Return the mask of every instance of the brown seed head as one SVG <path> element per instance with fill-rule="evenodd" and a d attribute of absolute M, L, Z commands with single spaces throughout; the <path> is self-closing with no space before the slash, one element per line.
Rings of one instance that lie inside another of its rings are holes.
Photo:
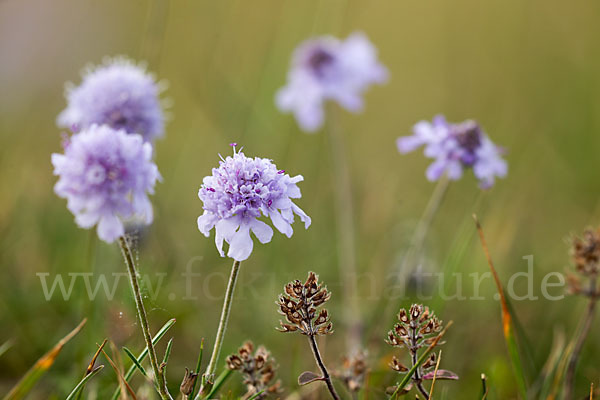
<path fill-rule="evenodd" d="M 280 381 L 272 382 L 275 377 L 275 371 L 274 360 L 266 348 L 261 345 L 253 354 L 254 348 L 252 342 L 248 341 L 239 349 L 237 354 L 233 354 L 227 357 L 226 362 L 229 369 L 238 371 L 242 374 L 244 383 L 247 387 L 246 399 L 258 393 L 263 392 L 256 398 L 261 399 L 265 398 L 270 394 L 276 394 L 280 392 Z"/>
<path fill-rule="evenodd" d="M 279 307 L 279 312 L 286 317 L 286 322 L 280 321 L 280 326 L 279 330 L 282 332 L 289 332 L 300 331 L 302 334 L 311 336 L 318 335 L 325 335 L 333 332 L 332 324 L 327 310 L 318 308 L 330 299 L 331 293 L 323 285 L 318 282 L 318 276 L 313 272 L 309 272 L 308 277 L 305 283 L 295 280 L 284 286 L 284 294 L 280 295 L 277 303 Z"/>

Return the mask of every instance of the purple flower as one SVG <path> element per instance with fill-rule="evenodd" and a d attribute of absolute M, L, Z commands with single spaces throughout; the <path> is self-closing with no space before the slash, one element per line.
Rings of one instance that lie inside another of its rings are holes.
<path fill-rule="evenodd" d="M 426 157 L 435 159 L 433 163 L 428 167 L 426 175 L 429 180 L 434 181 L 438 179 L 445 173 L 449 179 L 456 180 L 461 178 L 464 169 L 471 167 L 482 188 L 488 188 L 492 186 L 496 177 L 505 177 L 508 169 L 506 161 L 501 156 L 503 151 L 491 141 L 476 122 L 471 120 L 456 124 L 449 124 L 443 116 L 439 115 L 433 119 L 432 123 L 425 121 L 421 121 L 414 126 L 412 136 L 400 137 L 397 141 L 398 150 L 402 153 L 408 153 L 424 145 L 424 153 Z"/>
<path fill-rule="evenodd" d="M 123 130 L 115 130 L 105 125 L 94 125 L 74 135 L 65 143 L 64 154 L 52 153 L 52 163 L 54 167 L 54 174 L 60 177 L 53 190 L 59 197 L 68 199 L 67 207 L 75 216 L 76 223 L 83 228 L 90 228 L 97 224 L 97 234 L 103 240 L 110 243 L 124 234 L 123 219 L 139 217 L 148 225 L 153 219 L 152 206 L 146 194 L 153 194 L 155 182 L 161 177 L 152 159 L 152 146 L 146 142 L 137 134 L 128 134 Z"/>
<path fill-rule="evenodd" d="M 314 132 L 322 126 L 324 118 L 323 104 L 325 100 L 333 100 L 349 111 L 357 112 L 363 109 L 362 93 L 373 83 L 383 83 L 387 80 L 388 74 L 387 69 L 377 61 L 377 50 L 363 33 L 354 33 L 344 41 L 328 36 L 311 39 L 301 44 L 293 54 L 292 65 L 288 75 L 288 84 L 277 93 L 276 104 L 281 111 L 294 113 L 298 123 L 303 130 L 310 132 Z"/>
<path fill-rule="evenodd" d="M 204 213 L 198 219 L 198 229 L 208 238 L 211 229 L 215 227 L 215 242 L 220 255 L 224 257 L 223 240 L 230 244 L 227 256 L 238 261 L 246 260 L 252 252 L 253 242 L 250 235 L 251 230 L 261 243 L 269 243 L 274 232 L 271 227 L 258 219 L 262 216 L 268 217 L 279 231 L 289 237 L 293 234 L 292 225 L 295 213 L 308 229 L 312 220 L 290 199 L 301 198 L 301 193 L 296 184 L 304 179 L 300 174 L 292 178 L 282 170 L 278 170 L 271 160 L 264 158 L 248 158 L 240 151 L 236 151 L 234 145 L 234 154 L 219 162 L 219 167 L 212 170 L 212 175 L 205 177 L 198 194 L 204 205 Z"/>
<path fill-rule="evenodd" d="M 105 61 L 101 66 L 87 68 L 80 86 L 75 87 L 68 83 L 65 95 L 68 101 L 68 107 L 62 111 L 57 120 L 59 126 L 76 130 L 89 128 L 92 124 L 108 125 L 115 129 L 122 129 L 129 133 L 137 133 L 142 135 L 145 141 L 151 141 L 164 134 L 164 116 L 159 97 L 162 88 L 146 70 L 123 57 Z"/>

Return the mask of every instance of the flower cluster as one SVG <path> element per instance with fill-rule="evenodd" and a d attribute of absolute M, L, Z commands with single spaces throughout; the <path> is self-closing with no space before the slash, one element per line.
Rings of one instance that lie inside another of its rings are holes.
<path fill-rule="evenodd" d="M 147 195 L 153 193 L 155 184 L 160 177 L 158 170 L 152 159 L 152 148 L 149 143 L 145 143 L 140 135 L 135 134 L 131 135 L 122 130 L 115 130 L 105 125 L 101 126 L 93 125 L 68 139 L 64 146 L 64 154 L 52 154 L 52 163 L 54 167 L 54 174 L 60 177 L 53 190 L 62 198 L 66 198 L 68 208 L 75 216 L 75 220 L 80 227 L 89 228 L 97 224 L 97 234 L 103 240 L 110 243 L 125 233 L 122 220 L 140 216 L 145 223 L 150 223 L 153 217 L 152 206 Z"/>
<path fill-rule="evenodd" d="M 335 376 L 343 382 L 350 392 L 358 392 L 364 385 L 366 376 L 369 371 L 366 361 L 366 353 L 363 351 L 357 351 L 351 355 L 343 358 L 343 362 L 341 370 L 335 373 Z"/>
<path fill-rule="evenodd" d="M 83 78 L 82 84 L 76 87 L 69 85 L 65 95 L 68 101 L 68 106 L 59 116 L 57 121 L 59 125 L 77 131 L 88 128 L 93 124 L 106 125 L 118 130 L 122 129 L 129 133 L 137 133 L 142 135 L 145 141 L 150 141 L 164 134 L 164 116 L 159 97 L 161 89 L 152 75 L 148 74 L 145 69 L 124 58 L 111 59 L 96 68 L 89 68 Z"/>
<path fill-rule="evenodd" d="M 317 312 L 318 308 L 331 298 L 331 293 L 323 285 L 318 282 L 318 276 L 313 272 L 309 272 L 307 280 L 304 284 L 298 280 L 293 281 L 285 285 L 284 290 L 287 295 L 281 294 L 278 300 L 279 312 L 286 317 L 287 323 L 280 321 L 280 332 L 288 332 L 299 331 L 303 334 L 308 336 L 325 335 L 333 333 L 333 327 L 326 309 L 321 309 Z"/>
<path fill-rule="evenodd" d="M 591 297 L 600 296 L 600 291 L 596 286 L 598 275 L 600 272 L 600 228 L 596 229 L 586 229 L 581 237 L 574 237 L 572 244 L 572 256 L 576 271 L 582 276 L 589 280 L 589 288 L 583 288 L 580 277 L 572 274 L 567 275 L 569 286 L 569 291 L 573 294 L 583 294 Z"/>
<path fill-rule="evenodd" d="M 428 308 L 418 304 L 413 304 L 408 311 L 401 309 L 398 315 L 399 322 L 388 333 L 386 342 L 395 347 L 404 347 L 409 351 L 411 360 L 411 367 L 404 365 L 395 355 L 392 359 L 390 366 L 393 370 L 402 373 L 408 372 L 416 363 L 423 348 L 433 345 L 439 345 L 437 336 L 442 330 L 442 323 Z M 412 378 L 413 383 L 422 394 L 429 395 L 422 385 L 422 380 L 432 380 L 434 376 L 433 370 L 436 365 L 436 356 L 433 352 L 420 367 L 416 369 Z M 450 379 L 455 380 L 459 377 L 450 371 L 437 369 L 436 379 Z M 405 387 L 406 391 L 410 391 L 410 387 Z"/>
<path fill-rule="evenodd" d="M 266 348 L 260 345 L 253 355 L 254 347 L 252 342 L 248 341 L 238 350 L 238 354 L 233 354 L 227 357 L 226 362 L 229 369 L 238 371 L 243 375 L 244 379 L 243 383 L 247 386 L 247 392 L 244 398 L 247 399 L 253 396 L 257 399 L 261 399 L 265 398 L 270 394 L 276 394 L 280 392 L 281 381 L 273 382 L 275 375 L 274 359 L 270 355 Z"/>
<path fill-rule="evenodd" d="M 198 219 L 198 229 L 208 238 L 211 229 L 215 227 L 215 241 L 219 253 L 224 257 L 223 240 L 229 244 L 228 257 L 241 261 L 247 259 L 252 252 L 253 244 L 250 234 L 251 230 L 261 243 L 270 243 L 273 231 L 271 227 L 258 219 L 262 216 L 268 217 L 279 231 L 289 237 L 293 234 L 292 224 L 296 213 L 308 229 L 312 219 L 290 199 L 301 198 L 301 192 L 296 184 L 304 179 L 301 175 L 291 177 L 282 170 L 278 170 L 271 160 L 264 158 L 248 158 L 234 147 L 234 154 L 221 161 L 218 168 L 213 168 L 211 176 L 205 177 L 198 195 L 203 204 L 204 212 Z"/>
<path fill-rule="evenodd" d="M 322 126 L 324 118 L 323 103 L 327 100 L 334 100 L 349 111 L 356 112 L 360 111 L 363 107 L 362 93 L 373 83 L 384 83 L 387 79 L 388 73 L 386 68 L 378 62 L 376 49 L 363 33 L 354 33 L 344 40 L 328 36 L 311 39 L 301 44 L 294 52 L 287 85 L 279 91 L 276 97 L 276 102 L 279 109 L 286 112 L 293 112 L 300 127 L 305 131 L 314 132 Z"/>
<path fill-rule="evenodd" d="M 434 118 L 432 122 L 422 121 L 416 124 L 413 129 L 414 135 L 410 136 L 400 137 L 397 141 L 398 150 L 402 153 L 410 152 L 421 146 L 425 146 L 424 155 L 435 160 L 428 168 L 426 174 L 429 180 L 434 181 L 438 179 L 445 173 L 449 179 L 456 180 L 462 177 L 463 169 L 472 168 L 482 188 L 488 188 L 493 185 L 496 177 L 505 177 L 508 169 L 506 162 L 502 158 L 502 149 L 495 145 L 482 130 L 476 122 L 471 120 L 456 124 L 448 123 L 443 116 L 439 115 Z"/>

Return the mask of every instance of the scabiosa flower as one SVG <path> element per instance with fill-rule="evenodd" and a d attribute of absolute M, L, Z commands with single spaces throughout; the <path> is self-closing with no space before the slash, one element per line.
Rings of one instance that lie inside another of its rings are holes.
<path fill-rule="evenodd" d="M 281 111 L 294 113 L 298 123 L 303 130 L 313 132 L 320 128 L 324 119 L 323 103 L 327 100 L 334 100 L 347 110 L 354 112 L 360 111 L 363 107 L 362 93 L 373 83 L 384 83 L 387 79 L 388 73 L 386 68 L 378 62 L 376 49 L 363 33 L 354 33 L 344 40 L 340 40 L 330 36 L 325 36 L 307 40 L 296 49 L 293 55 L 291 68 L 288 74 L 288 84 L 277 93 L 276 104 Z"/>
<path fill-rule="evenodd" d="M 103 240 L 110 243 L 124 234 L 123 220 L 138 216 L 148 225 L 153 219 L 152 206 L 147 195 L 153 193 L 155 183 L 160 177 L 158 170 L 152 159 L 152 148 L 149 143 L 145 143 L 140 135 L 127 133 L 123 130 L 115 130 L 107 126 L 92 125 L 67 140 L 64 145 L 64 154 L 52 154 L 52 163 L 54 167 L 54 174 L 60 177 L 54 188 L 57 196 L 68 199 L 67 207 L 74 214 L 77 224 L 83 228 L 90 228 L 97 224 L 97 234 Z"/>
<path fill-rule="evenodd" d="M 198 194 L 203 203 L 204 212 L 198 219 L 198 228 L 207 238 L 211 229 L 215 226 L 215 241 L 219 253 L 224 257 L 223 240 L 229 244 L 227 256 L 237 261 L 246 260 L 252 252 L 253 242 L 250 235 L 251 230 L 261 243 L 269 243 L 274 232 L 271 227 L 258 219 L 262 216 L 268 217 L 279 231 L 289 237 L 293 234 L 292 224 L 296 213 L 307 229 L 310 225 L 311 218 L 290 199 L 301 198 L 301 192 L 296 184 L 304 179 L 301 175 L 291 177 L 282 170 L 278 170 L 272 160 L 257 157 L 253 158 L 246 157 L 242 151 L 236 151 L 236 144 L 232 143 L 234 154 L 220 161 L 218 168 L 213 168 L 211 176 L 205 177 Z"/>
<path fill-rule="evenodd" d="M 115 129 L 123 129 L 128 133 L 137 133 L 142 135 L 145 141 L 150 141 L 164 134 L 164 116 L 159 97 L 162 88 L 155 80 L 153 76 L 145 71 L 145 68 L 123 58 L 106 60 L 101 66 L 88 68 L 85 73 L 81 85 L 75 87 L 68 83 L 65 95 L 68 102 L 67 108 L 59 115 L 57 122 L 59 126 L 77 130 L 87 128 L 93 124 L 106 124 Z"/>
<path fill-rule="evenodd" d="M 413 129 L 414 135 L 410 136 L 400 137 L 397 141 L 398 150 L 402 153 L 408 153 L 424 145 L 424 155 L 435 160 L 428 168 L 426 174 L 427 178 L 432 181 L 438 180 L 444 173 L 452 180 L 461 179 L 464 169 L 472 168 L 482 188 L 488 188 L 493 185 L 496 177 L 505 177 L 508 169 L 506 161 L 501 158 L 503 150 L 494 144 L 475 121 L 470 120 L 455 124 L 448 123 L 443 116 L 439 115 L 434 118 L 432 122 L 422 121 L 416 124 Z"/>

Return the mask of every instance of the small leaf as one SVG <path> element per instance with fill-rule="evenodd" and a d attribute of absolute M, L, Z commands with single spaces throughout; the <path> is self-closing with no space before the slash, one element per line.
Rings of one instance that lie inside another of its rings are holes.
<path fill-rule="evenodd" d="M 448 380 L 457 380 L 459 379 L 458 375 L 452 372 L 447 370 L 439 369 L 435 375 L 435 379 Z M 423 376 L 424 381 L 425 380 L 432 380 L 434 377 L 434 372 L 429 372 Z"/>
<path fill-rule="evenodd" d="M 66 399 L 67 400 L 72 400 L 83 388 L 88 381 L 99 372 L 104 368 L 104 365 L 99 365 L 91 370 L 90 372 L 85 375 L 85 376 L 76 386 Z"/>
<path fill-rule="evenodd" d="M 131 359 L 134 364 L 135 368 L 136 366 L 142 374 L 142 375 L 147 377 L 148 376 L 147 373 L 143 367 L 138 361 L 131 351 L 126 347 L 123 347 L 123 349 L 127 356 Z"/>
<path fill-rule="evenodd" d="M 317 381 L 322 380 L 324 379 L 319 375 L 309 371 L 304 371 L 298 378 L 298 384 L 301 386 Z"/>

